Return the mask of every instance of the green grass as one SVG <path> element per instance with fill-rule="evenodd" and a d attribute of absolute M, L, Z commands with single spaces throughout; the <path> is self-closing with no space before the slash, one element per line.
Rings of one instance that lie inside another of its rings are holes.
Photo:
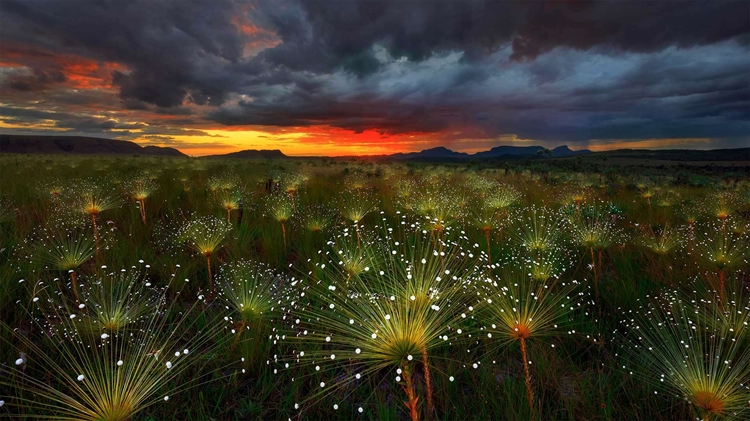
<path fill-rule="evenodd" d="M 474 164 L 404 164 L 342 159 L 260 161 L 141 157 L 134 158 L 17 156 L 0 156 L 0 343 L 0 418 L 52 418 L 65 412 L 42 405 L 56 400 L 43 393 L 53 386 L 82 402 L 107 388 L 77 389 L 70 362 L 81 372 L 111 374 L 106 348 L 87 348 L 108 319 L 118 336 L 149 329 L 151 335 L 122 347 L 117 355 L 133 355 L 133 365 L 155 370 L 149 378 L 138 413 L 105 419 L 156 420 L 307 420 L 506 419 L 603 420 L 746 419 L 749 348 L 748 333 L 750 213 L 748 171 L 732 167 L 727 174 L 695 167 L 630 169 L 581 160 L 526 161 Z M 169 378 L 151 367 L 137 343 L 187 343 L 189 337 L 201 338 L 194 362 Z M 503 332 L 546 303 L 568 304 L 546 320 L 542 336 L 525 336 L 526 369 L 518 334 Z M 700 372 L 702 366 L 715 371 L 729 388 L 712 387 L 710 395 L 659 380 L 663 371 L 672 371 L 677 379 Z M 675 347 L 682 340 L 696 341 L 702 350 L 691 357 L 731 354 L 733 370 L 696 363 L 683 373 Z M 704 304 L 695 319 L 681 314 L 687 307 L 665 305 L 667 298 L 689 296 Z M 107 200 L 94 217 L 80 209 L 87 190 Z M 436 320 L 427 305 L 438 302 L 441 313 L 425 340 L 417 331 Z M 379 336 L 394 341 L 373 342 L 370 330 L 385 329 L 385 314 L 396 328 Z M 705 329 L 705 336 L 691 337 L 682 327 L 687 319 Z M 80 304 L 89 305 L 79 313 L 91 323 L 64 320 Z M 740 340 L 731 347 L 711 337 L 711 331 Z M 658 359 L 643 353 L 644 343 L 660 346 Z M 428 348 L 430 388 L 420 350 Z M 280 182 L 279 190 L 266 191 L 265 183 L 270 177 Z M 263 307 L 262 313 L 243 311 L 244 302 Z M 666 330 L 657 323 L 674 319 L 682 323 Z M 503 298 L 492 307 L 485 301 L 490 295 Z M 79 289 L 72 289 L 70 270 L 74 270 Z M 209 268 L 216 293 L 210 295 Z M 16 366 L 22 352 L 28 360 Z"/>

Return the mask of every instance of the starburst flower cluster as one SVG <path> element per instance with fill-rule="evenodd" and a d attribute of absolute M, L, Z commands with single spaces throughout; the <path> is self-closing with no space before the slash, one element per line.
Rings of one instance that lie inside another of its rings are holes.
<path fill-rule="evenodd" d="M 716 292 L 687 294 L 677 291 L 668 291 L 641 306 L 638 310 L 629 312 L 628 318 L 624 320 L 626 350 L 631 363 L 622 368 L 650 383 L 656 390 L 673 394 L 691 404 L 701 419 L 745 419 L 750 413 L 750 350 L 747 341 L 749 336 L 748 325 L 750 321 L 750 302 L 746 293 L 734 293 L 725 300 Z"/>
<path fill-rule="evenodd" d="M 0 385 L 7 391 L 14 391 L 7 404 L 12 412 L 26 408 L 34 411 L 44 411 L 62 419 L 122 421 L 129 419 L 156 403 L 168 401 L 170 396 L 200 384 L 184 377 L 183 373 L 204 367 L 206 353 L 211 350 L 213 337 L 221 328 L 219 322 L 196 332 L 194 328 L 201 312 L 196 305 L 175 312 L 176 302 L 166 300 L 171 287 L 156 288 L 134 268 L 110 273 L 86 283 L 90 285 L 78 303 L 72 304 L 60 300 L 54 286 L 41 281 L 32 286 L 30 307 L 26 309 L 32 317 L 34 329 L 56 352 L 51 354 L 43 350 L 32 337 L 16 333 L 16 338 L 23 343 L 26 350 L 13 368 L 1 367 Z M 55 373 L 51 381 L 36 375 L 45 372 Z M 167 312 L 177 317 L 163 317 Z"/>

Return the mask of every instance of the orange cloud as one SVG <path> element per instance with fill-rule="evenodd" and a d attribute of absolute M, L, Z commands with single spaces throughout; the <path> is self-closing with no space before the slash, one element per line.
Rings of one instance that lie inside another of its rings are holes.
<path fill-rule="evenodd" d="M 275 32 L 267 29 L 260 28 L 248 17 L 248 13 L 254 9 L 254 5 L 245 5 L 239 14 L 235 15 L 231 18 L 230 22 L 237 30 L 245 36 L 246 41 L 243 47 L 243 56 L 247 57 L 256 54 L 264 49 L 278 45 L 281 41 Z"/>
<path fill-rule="evenodd" d="M 0 50 L 0 67 L 6 67 L 51 70 L 59 71 L 65 76 L 65 80 L 59 85 L 74 89 L 110 89 L 112 84 L 111 75 L 113 70 L 126 71 L 126 67 L 118 63 L 112 62 L 101 62 L 75 55 L 67 54 L 59 54 L 39 48 L 19 45 L 1 45 Z"/>

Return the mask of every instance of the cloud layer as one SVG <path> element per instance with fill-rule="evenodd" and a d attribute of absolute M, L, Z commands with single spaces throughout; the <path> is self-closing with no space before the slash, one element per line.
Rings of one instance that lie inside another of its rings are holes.
<path fill-rule="evenodd" d="M 184 136 L 208 137 L 208 130 L 252 130 L 270 133 L 316 132 L 301 139 L 331 143 L 319 131 L 372 134 L 351 142 L 398 143 L 408 150 L 410 139 L 469 148 L 509 138 L 531 140 L 547 145 L 567 144 L 579 146 L 659 139 L 713 139 L 699 145 L 730 146 L 747 144 L 750 135 L 750 3 L 744 1 L 678 1 L 674 2 L 566 1 L 523 2 L 493 1 L 445 1 L 435 2 L 259 0 L 165 1 L 5 1 L 0 6 L 0 128 L 4 131 L 34 131 L 51 130 L 134 138 L 147 142 Z M 342 144 L 353 136 L 341 136 Z"/>

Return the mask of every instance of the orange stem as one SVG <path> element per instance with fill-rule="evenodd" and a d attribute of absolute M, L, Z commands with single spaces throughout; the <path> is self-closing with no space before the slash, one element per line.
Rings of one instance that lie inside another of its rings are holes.
<path fill-rule="evenodd" d="M 140 211 L 143 223 L 146 224 L 146 220 L 145 203 L 145 199 L 141 199 L 139 200 L 140 206 Z"/>
<path fill-rule="evenodd" d="M 434 407 L 432 390 L 431 375 L 429 365 L 427 349 L 423 348 L 422 352 L 423 362 L 423 366 L 425 378 L 425 382 L 427 397 L 427 420 L 432 419 L 434 412 Z"/>
<path fill-rule="evenodd" d="M 525 376 L 525 381 L 527 392 L 527 396 L 529 407 L 533 412 L 533 403 L 534 397 L 532 388 L 531 384 L 529 367 L 528 363 L 527 350 L 524 337 L 520 337 L 520 342 L 523 361 Z"/>
<path fill-rule="evenodd" d="M 419 415 L 417 407 L 418 403 L 418 398 L 414 390 L 411 375 L 411 373 L 407 364 L 403 364 L 402 371 L 404 377 L 405 385 L 403 387 L 406 393 L 408 398 L 408 402 L 404 402 L 410 412 L 411 421 L 419 421 Z"/>
<path fill-rule="evenodd" d="M 286 234 L 285 225 L 283 221 L 282 224 L 282 231 L 284 247 L 285 251 L 287 247 L 286 240 Z"/>
<path fill-rule="evenodd" d="M 73 286 L 73 291 L 76 302 L 80 302 L 79 299 L 77 288 L 77 277 L 75 271 L 71 271 L 70 273 L 72 286 Z"/>

